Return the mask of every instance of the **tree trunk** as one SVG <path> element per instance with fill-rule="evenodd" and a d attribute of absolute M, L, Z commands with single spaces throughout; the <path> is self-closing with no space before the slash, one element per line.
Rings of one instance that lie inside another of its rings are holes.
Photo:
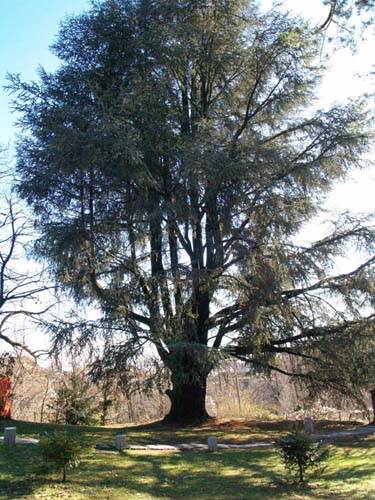
<path fill-rule="evenodd" d="M 210 417 L 206 410 L 206 398 L 207 378 L 208 374 L 202 374 L 198 380 L 193 380 L 184 382 L 180 381 L 172 376 L 172 380 L 173 388 L 165 392 L 171 400 L 171 407 L 169 412 L 163 420 L 167 422 L 171 422 L 182 423 L 193 420 L 206 420 Z"/>
<path fill-rule="evenodd" d="M 100 419 L 100 424 L 103 426 L 105 426 L 107 421 L 108 412 L 110 404 L 110 402 L 105 396 L 102 403 L 102 409 Z"/>
<path fill-rule="evenodd" d="M 299 461 L 298 465 L 299 467 L 299 481 L 300 483 L 304 482 L 303 469 L 302 463 Z"/>
<path fill-rule="evenodd" d="M 371 423 L 375 424 L 375 386 L 370 392 L 372 404 L 373 412 L 373 422 Z"/>
<path fill-rule="evenodd" d="M 163 362 L 170 371 L 171 377 L 172 388 L 165 391 L 171 402 L 171 408 L 164 420 L 168 422 L 185 422 L 195 420 L 207 420 L 209 416 L 206 410 L 206 401 L 207 379 L 209 374 L 213 367 L 212 362 L 210 361 L 206 345 L 194 343 L 189 340 L 186 342 L 175 343 L 166 357 L 165 353 L 162 357 Z M 184 336 L 188 339 L 188 334 Z"/>

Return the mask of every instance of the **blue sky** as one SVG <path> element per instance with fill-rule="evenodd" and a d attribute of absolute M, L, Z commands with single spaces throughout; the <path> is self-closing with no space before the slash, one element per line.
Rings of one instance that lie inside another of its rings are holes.
<path fill-rule="evenodd" d="M 67 15 L 80 12 L 89 6 L 89 0 L 0 0 L 0 84 L 2 88 L 6 82 L 5 77 L 7 73 L 21 73 L 24 79 L 29 80 L 35 78 L 37 67 L 41 64 L 50 71 L 57 67 L 58 61 L 49 51 L 49 47 L 57 33 L 60 21 Z M 1 87 L 0 92 L 0 144 L 7 144 L 14 136 L 13 124 L 14 120 L 9 111 L 9 97 Z"/>

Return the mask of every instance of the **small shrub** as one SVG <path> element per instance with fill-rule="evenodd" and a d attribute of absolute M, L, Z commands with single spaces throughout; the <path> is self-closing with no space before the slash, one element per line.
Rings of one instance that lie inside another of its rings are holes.
<path fill-rule="evenodd" d="M 76 434 L 70 434 L 63 432 L 54 432 L 43 437 L 39 442 L 42 456 L 48 468 L 58 470 L 62 472 L 62 482 L 66 482 L 66 476 L 67 470 L 77 467 L 79 465 L 81 457 L 87 447 L 87 443 L 82 438 Z"/>
<path fill-rule="evenodd" d="M 297 475 L 300 482 L 303 482 L 305 477 L 305 472 L 309 469 L 314 469 L 318 471 L 319 467 L 328 459 L 329 451 L 327 447 L 320 441 L 314 441 L 307 433 L 300 431 L 295 431 L 290 433 L 285 437 L 277 441 L 276 444 L 285 466 L 287 470 Z"/>
<path fill-rule="evenodd" d="M 95 417 L 98 410 L 94 396 L 91 392 L 91 386 L 89 381 L 83 374 L 75 373 L 71 373 L 66 379 L 61 382 L 57 389 L 55 397 L 48 407 L 55 413 L 55 419 L 56 423 L 62 423 L 72 425 L 93 425 L 97 422 Z"/>

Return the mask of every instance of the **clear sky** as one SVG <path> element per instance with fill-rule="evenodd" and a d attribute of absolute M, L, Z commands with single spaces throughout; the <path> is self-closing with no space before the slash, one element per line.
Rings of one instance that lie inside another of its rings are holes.
<path fill-rule="evenodd" d="M 9 97 L 3 89 L 7 73 L 20 73 L 25 80 L 36 79 L 36 71 L 40 64 L 48 70 L 55 70 L 59 61 L 50 53 L 49 48 L 57 33 L 60 21 L 68 14 L 78 13 L 90 6 L 90 0 L 0 0 L 0 145 L 9 145 L 12 150 L 16 132 L 14 125 L 15 118 L 9 108 Z M 337 101 L 343 101 L 367 91 L 375 91 L 374 76 L 365 76 L 361 78 L 357 75 L 369 73 L 374 62 L 375 46 L 375 37 L 359 44 L 358 54 L 352 55 L 349 50 L 342 49 L 336 52 L 326 76 L 318 92 L 320 106 L 325 107 Z M 328 198 L 326 207 L 335 210 L 375 211 L 375 172 L 368 170 L 353 174 L 351 179 L 337 187 Z M 285 0 L 284 5 L 295 13 L 306 16 L 318 24 L 327 16 L 327 7 L 323 7 L 322 0 Z M 304 234 L 310 236 L 319 235 L 322 227 L 320 221 L 314 221 Z M 265 8 L 272 6 L 272 0 L 261 0 Z"/>
<path fill-rule="evenodd" d="M 53 41 L 58 29 L 59 23 L 67 14 L 78 13 L 89 6 L 89 0 L 0 0 L 0 84 L 2 88 L 5 83 L 6 73 L 19 73 L 27 80 L 35 78 L 37 66 L 41 65 L 50 70 L 54 69 L 58 63 L 57 59 L 50 53 L 49 47 Z M 14 136 L 13 119 L 9 111 L 9 97 L 1 87 L 0 92 L 0 144 L 5 144 L 12 140 Z"/>

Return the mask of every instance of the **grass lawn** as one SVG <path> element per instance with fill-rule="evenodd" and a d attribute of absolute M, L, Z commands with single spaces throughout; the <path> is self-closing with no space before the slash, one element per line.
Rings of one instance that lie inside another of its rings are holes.
<path fill-rule="evenodd" d="M 347 442 L 332 447 L 332 455 L 323 476 L 311 481 L 309 486 L 300 486 L 288 482 L 277 455 L 273 449 L 234 450 L 211 453 L 197 452 L 178 453 L 129 451 L 123 453 L 95 451 L 92 447 L 85 457 L 79 469 L 70 472 L 66 485 L 59 482 L 57 475 L 41 476 L 34 474 L 40 460 L 38 445 L 17 445 L 13 450 L 0 445 L 0 498 L 55 499 L 190 499 L 308 499 L 312 498 L 357 499 L 375 499 L 375 437 Z M 197 427 L 174 428 L 155 424 L 127 429 L 128 438 L 133 442 L 151 443 L 184 442 L 191 441 L 204 442 L 207 436 L 213 433 L 226 442 L 243 442 L 258 439 L 272 439 L 284 433 L 292 424 L 287 422 L 248 423 L 240 422 L 226 422 Z M 85 433 L 93 445 L 99 441 L 111 441 L 118 429 L 98 428 L 74 428 L 75 432 Z M 35 437 L 42 432 L 59 426 L 33 424 L 16 422 L 18 435 Z M 323 430 L 337 429 L 341 425 L 344 429 L 353 425 L 329 422 L 318 426 Z"/>

